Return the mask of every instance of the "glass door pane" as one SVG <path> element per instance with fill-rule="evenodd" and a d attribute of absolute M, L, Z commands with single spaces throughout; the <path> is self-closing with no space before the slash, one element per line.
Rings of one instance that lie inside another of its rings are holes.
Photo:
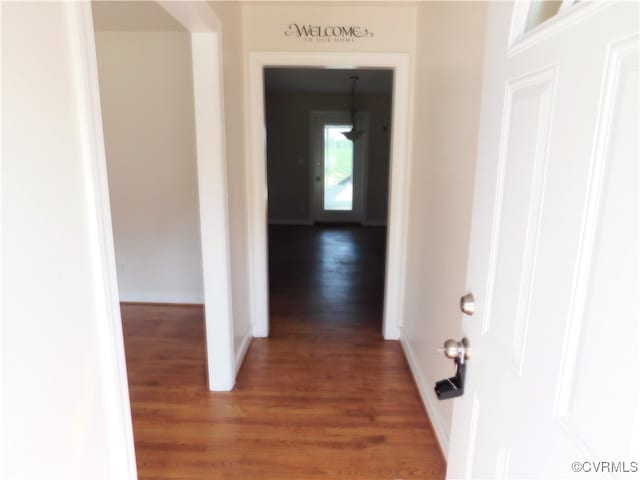
<path fill-rule="evenodd" d="M 324 125 L 324 170 L 323 201 L 324 211 L 353 211 L 353 172 L 354 168 L 353 153 L 353 143 L 341 134 L 351 130 L 351 125 Z"/>

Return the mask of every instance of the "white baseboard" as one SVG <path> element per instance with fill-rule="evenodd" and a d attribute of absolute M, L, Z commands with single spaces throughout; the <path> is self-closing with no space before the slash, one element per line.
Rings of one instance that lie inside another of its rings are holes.
<path fill-rule="evenodd" d="M 251 341 L 253 337 L 252 334 L 252 329 L 253 328 L 249 327 L 243 338 L 241 342 L 240 347 L 236 353 L 235 351 L 235 372 L 236 378 L 241 367 L 245 356 L 250 345 Z"/>
<path fill-rule="evenodd" d="M 181 304 L 204 304 L 203 293 L 180 294 L 152 293 L 124 293 L 120 292 L 119 297 L 120 302 L 145 303 L 158 303 Z"/>
<path fill-rule="evenodd" d="M 386 219 L 384 220 L 363 220 L 361 223 L 362 226 L 383 227 L 387 227 L 387 223 Z"/>
<path fill-rule="evenodd" d="M 314 225 L 314 221 L 310 219 L 269 219 L 268 222 L 269 225 L 303 225 L 310 226 Z M 359 223 L 363 226 L 369 227 L 386 227 L 387 223 L 386 219 L 374 220 L 363 220 Z"/>
<path fill-rule="evenodd" d="M 433 390 L 432 386 L 428 381 L 426 376 L 420 367 L 416 357 L 410 345 L 406 340 L 401 338 L 401 344 L 420 394 L 422 400 L 436 435 L 441 450 L 446 460 L 449 447 L 449 435 L 442 418 L 437 407 L 438 400 Z"/>
<path fill-rule="evenodd" d="M 307 218 L 301 219 L 273 219 L 269 218 L 267 222 L 271 225 L 312 225 L 313 221 Z"/>

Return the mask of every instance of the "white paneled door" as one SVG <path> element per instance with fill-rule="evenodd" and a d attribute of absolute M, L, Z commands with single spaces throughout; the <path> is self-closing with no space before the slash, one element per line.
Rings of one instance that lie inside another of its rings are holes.
<path fill-rule="evenodd" d="M 638 2 L 571 2 L 491 2 L 488 15 L 486 54 L 474 211 L 467 286 L 477 299 L 476 313 L 463 319 L 463 334 L 471 340 L 472 356 L 468 362 L 465 395 L 455 400 L 448 478 L 640 478 L 640 164 L 639 151 Z"/>

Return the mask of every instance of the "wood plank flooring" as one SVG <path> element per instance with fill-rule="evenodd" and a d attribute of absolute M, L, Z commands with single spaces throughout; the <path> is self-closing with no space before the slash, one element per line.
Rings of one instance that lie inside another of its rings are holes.
<path fill-rule="evenodd" d="M 138 470 L 140 480 L 161 479 L 444 479 L 445 466 L 398 342 L 381 340 L 381 323 L 384 274 L 385 230 L 380 228 L 322 227 L 270 227 L 270 284 L 271 338 L 253 340 L 232 393 L 214 393 L 207 391 L 202 309 L 194 306 L 144 305 L 125 304 L 122 308 Z"/>

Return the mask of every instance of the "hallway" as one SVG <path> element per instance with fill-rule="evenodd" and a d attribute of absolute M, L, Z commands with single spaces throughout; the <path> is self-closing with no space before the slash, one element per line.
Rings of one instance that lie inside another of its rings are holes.
<path fill-rule="evenodd" d="M 381 228 L 336 227 L 321 228 L 273 226 L 269 230 L 271 334 L 270 339 L 253 339 L 233 393 L 207 392 L 201 307 L 127 304 L 122 309 L 139 479 L 298 479 L 435 479 L 444 478 L 445 466 L 399 344 L 381 339 L 384 268 L 385 230 Z"/>

